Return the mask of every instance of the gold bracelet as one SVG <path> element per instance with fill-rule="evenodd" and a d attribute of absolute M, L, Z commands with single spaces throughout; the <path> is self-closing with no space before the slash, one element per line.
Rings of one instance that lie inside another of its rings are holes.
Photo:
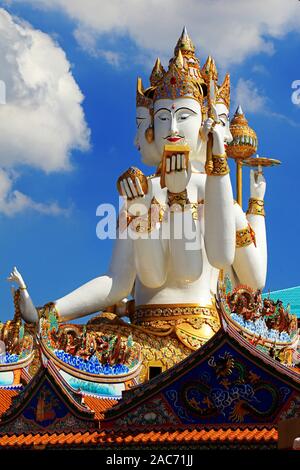
<path fill-rule="evenodd" d="M 27 289 L 26 285 L 25 287 L 19 287 L 20 290 L 27 290 Z"/>
<path fill-rule="evenodd" d="M 249 224 L 246 228 L 242 229 L 236 231 L 236 248 L 239 248 L 248 246 L 253 243 L 254 243 L 255 247 L 256 245 L 255 233 Z"/>
<path fill-rule="evenodd" d="M 256 198 L 250 198 L 248 207 L 247 214 L 249 214 L 265 216 L 264 202 L 262 199 Z"/>
<path fill-rule="evenodd" d="M 216 176 L 223 176 L 229 173 L 229 169 L 227 161 L 227 157 L 226 153 L 222 153 L 224 154 L 213 155 L 212 157 L 213 165 L 213 169 L 211 175 Z"/>
<path fill-rule="evenodd" d="M 173 193 L 169 191 L 167 192 L 168 200 L 168 204 L 172 212 L 179 212 L 181 209 L 182 213 L 186 208 L 186 206 L 190 204 L 190 202 L 187 195 L 187 191 L 185 188 L 185 190 L 179 193 Z"/>

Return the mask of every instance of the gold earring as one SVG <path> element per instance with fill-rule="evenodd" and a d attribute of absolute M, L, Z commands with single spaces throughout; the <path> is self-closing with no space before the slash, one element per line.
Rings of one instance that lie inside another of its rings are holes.
<path fill-rule="evenodd" d="M 145 132 L 145 137 L 147 141 L 149 144 L 153 142 L 154 140 L 154 129 L 152 125 L 148 127 Z"/>

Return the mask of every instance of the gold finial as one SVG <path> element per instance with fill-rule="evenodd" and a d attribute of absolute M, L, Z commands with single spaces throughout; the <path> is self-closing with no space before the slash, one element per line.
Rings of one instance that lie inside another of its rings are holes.
<path fill-rule="evenodd" d="M 203 79 L 207 82 L 211 79 L 215 81 L 219 80 L 218 79 L 218 73 L 214 59 L 210 56 L 209 55 L 204 65 L 201 70 L 201 72 Z"/>
<path fill-rule="evenodd" d="M 224 103 L 227 108 L 229 111 L 230 103 L 230 75 L 227 73 L 224 80 L 222 85 L 218 87 L 216 97 L 216 103 Z"/>
<path fill-rule="evenodd" d="M 175 58 L 175 63 L 176 65 L 179 69 L 183 69 L 184 67 L 184 63 L 182 54 L 180 48 L 177 53 L 177 56 Z"/>
<path fill-rule="evenodd" d="M 190 55 L 194 54 L 195 50 L 195 47 L 193 43 L 188 34 L 186 27 L 184 26 L 182 33 L 176 45 L 174 52 L 174 56 L 178 56 L 177 55 L 179 49 L 181 51 L 183 55 Z"/>
<path fill-rule="evenodd" d="M 239 159 L 243 159 L 248 158 L 256 152 L 257 148 L 257 137 L 255 131 L 250 127 L 242 109 L 240 105 L 239 105 L 231 121 L 230 125 L 230 129 L 233 139 L 227 148 L 227 155 L 232 158 Z"/>
<path fill-rule="evenodd" d="M 138 107 L 142 107 L 151 108 L 152 104 L 152 100 L 146 96 L 145 95 L 145 91 L 142 82 L 142 80 L 139 76 L 137 80 L 136 97 L 136 106 Z"/>
<path fill-rule="evenodd" d="M 150 77 L 150 83 L 153 87 L 157 85 L 159 81 L 163 78 L 163 76 L 165 73 L 165 71 L 163 67 L 159 58 L 157 58 L 151 74 Z"/>

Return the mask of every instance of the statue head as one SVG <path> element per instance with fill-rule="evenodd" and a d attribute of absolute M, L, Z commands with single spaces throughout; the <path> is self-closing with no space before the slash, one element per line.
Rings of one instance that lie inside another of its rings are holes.
<path fill-rule="evenodd" d="M 144 163 L 151 165 L 160 165 L 165 144 L 187 144 L 190 148 L 190 160 L 195 161 L 200 161 L 204 163 L 206 158 L 206 143 L 203 139 L 201 130 L 203 123 L 207 116 L 208 106 L 208 91 L 209 81 L 212 77 L 215 85 L 215 108 L 221 122 L 224 126 L 224 140 L 231 141 L 231 136 L 229 128 L 229 107 L 230 85 L 228 74 L 221 86 L 217 86 L 217 74 L 214 62 L 210 57 L 201 71 L 199 59 L 195 55 L 195 48 L 185 29 L 178 41 L 174 51 L 174 56 L 170 61 L 166 72 L 158 58 L 150 76 L 150 88 L 144 89 L 140 78 L 138 79 L 137 90 L 137 131 L 135 143 L 141 153 Z M 213 75 L 209 72 L 213 63 Z M 210 68 L 207 75 L 208 64 Z"/>

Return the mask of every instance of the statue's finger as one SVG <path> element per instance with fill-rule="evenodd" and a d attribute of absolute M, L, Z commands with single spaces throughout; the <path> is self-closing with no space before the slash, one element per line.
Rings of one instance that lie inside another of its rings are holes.
<path fill-rule="evenodd" d="M 183 153 L 181 156 L 181 165 L 183 169 L 186 169 L 186 161 L 185 156 Z"/>
<path fill-rule="evenodd" d="M 134 197 L 138 197 L 138 194 L 133 182 L 131 178 L 127 178 L 127 183 L 128 181 L 129 186 Z"/>
<path fill-rule="evenodd" d="M 144 192 L 142 188 L 141 183 L 138 177 L 135 177 L 135 181 L 138 193 L 140 196 L 144 196 Z"/>
<path fill-rule="evenodd" d="M 169 157 L 167 157 L 166 160 L 166 173 L 170 173 L 171 169 L 171 161 Z"/>
<path fill-rule="evenodd" d="M 126 193 L 125 188 L 123 182 L 124 181 L 120 181 L 120 187 L 122 195 L 122 196 L 126 197 Z"/>
<path fill-rule="evenodd" d="M 176 155 L 172 155 L 171 162 L 171 171 L 175 171 L 176 167 Z"/>
<path fill-rule="evenodd" d="M 181 154 L 177 154 L 176 163 L 176 169 L 177 171 L 181 171 L 182 170 L 181 159 Z"/>
<path fill-rule="evenodd" d="M 129 199 L 132 199 L 133 197 L 131 191 L 127 182 L 125 178 L 123 181 L 123 182 L 126 194 Z"/>
<path fill-rule="evenodd" d="M 255 181 L 254 171 L 252 168 L 250 171 L 250 181 L 252 184 L 256 182 Z"/>

